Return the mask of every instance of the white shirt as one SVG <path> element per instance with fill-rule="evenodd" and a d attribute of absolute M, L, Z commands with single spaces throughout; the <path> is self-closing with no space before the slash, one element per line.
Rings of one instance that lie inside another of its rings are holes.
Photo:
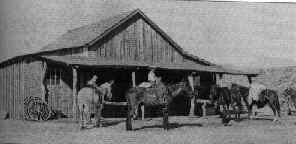
<path fill-rule="evenodd" d="M 151 70 L 148 75 L 148 81 L 156 82 L 154 81 L 156 81 L 156 77 L 155 73 Z"/>

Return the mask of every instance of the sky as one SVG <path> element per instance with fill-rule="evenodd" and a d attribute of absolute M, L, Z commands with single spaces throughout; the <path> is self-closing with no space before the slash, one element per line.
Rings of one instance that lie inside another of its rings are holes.
<path fill-rule="evenodd" d="M 206 1 L 142 0 L 62 0 L 53 0 L 49 1 L 45 0 L 2 0 L 0 6 L 0 61 L 18 55 L 35 52 L 43 47 L 53 41 L 68 30 L 84 25 L 95 22 L 121 12 L 139 8 L 161 28 L 186 51 L 200 57 L 219 64 L 230 64 L 236 66 L 255 66 L 259 67 L 264 64 L 275 65 L 289 64 L 290 65 L 296 64 L 296 4 L 290 3 L 254 3 L 255 0 L 248 0 L 254 2 L 210 2 Z M 280 0 L 272 0 L 276 2 Z"/>

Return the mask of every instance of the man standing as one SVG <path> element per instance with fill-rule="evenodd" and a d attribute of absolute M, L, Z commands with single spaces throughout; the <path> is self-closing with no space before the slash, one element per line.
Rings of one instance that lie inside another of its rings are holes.
<path fill-rule="evenodd" d="M 98 78 L 98 76 L 97 75 L 93 75 L 93 77 L 87 82 L 87 86 L 89 86 L 93 88 L 96 88 L 97 90 L 98 87 L 96 83 L 96 82 Z"/>
<path fill-rule="evenodd" d="M 157 78 L 155 74 L 155 68 L 152 68 L 148 74 L 148 80 L 152 85 L 155 84 Z"/>
<path fill-rule="evenodd" d="M 139 84 L 139 87 L 149 88 L 153 87 L 157 84 L 157 80 L 158 78 L 155 74 L 155 68 L 153 68 L 149 71 L 148 76 L 148 82 L 141 82 L 143 83 Z"/>

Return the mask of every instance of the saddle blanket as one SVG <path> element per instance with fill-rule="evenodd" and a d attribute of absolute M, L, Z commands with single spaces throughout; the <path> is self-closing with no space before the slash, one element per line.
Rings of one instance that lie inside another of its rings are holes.
<path fill-rule="evenodd" d="M 149 88 L 153 85 L 149 82 L 143 82 L 141 83 L 137 86 L 145 88 Z"/>

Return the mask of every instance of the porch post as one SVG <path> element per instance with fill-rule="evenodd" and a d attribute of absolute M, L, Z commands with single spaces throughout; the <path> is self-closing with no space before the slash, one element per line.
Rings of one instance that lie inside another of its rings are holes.
<path fill-rule="evenodd" d="M 73 110 L 72 108 L 73 116 L 73 120 L 76 121 L 77 121 L 79 116 L 78 113 L 78 111 L 77 104 L 78 106 L 77 101 L 78 101 L 77 96 L 77 82 L 78 80 L 77 75 L 77 71 L 78 67 L 77 66 L 73 66 L 72 69 L 73 77 L 73 81 L 72 85 L 73 89 L 72 88 L 73 102 Z"/>
<path fill-rule="evenodd" d="M 190 110 L 189 115 L 190 116 L 194 116 L 195 104 L 195 102 L 196 98 L 194 94 L 191 98 Z M 195 95 L 195 91 L 194 86 L 195 82 L 193 77 L 193 73 L 189 75 L 188 76 L 188 80 L 193 92 L 194 92 Z"/>
<path fill-rule="evenodd" d="M 46 61 L 42 61 L 42 65 L 41 78 L 41 82 L 42 96 L 42 100 L 45 101 L 46 101 L 46 89 L 45 80 L 47 68 L 47 64 Z"/>
<path fill-rule="evenodd" d="M 252 83 L 252 77 L 250 76 L 246 76 L 248 77 L 248 81 L 251 86 Z"/>
<path fill-rule="evenodd" d="M 132 73 L 132 83 L 133 87 L 136 87 L 136 76 L 134 70 Z"/>
<path fill-rule="evenodd" d="M 216 84 L 220 87 L 224 86 L 223 85 L 222 78 L 223 80 L 223 75 L 224 74 L 220 73 L 216 75 Z M 217 77 L 218 77 L 218 78 L 217 79 Z"/>
<path fill-rule="evenodd" d="M 223 80 L 223 74 L 221 73 L 216 74 L 218 75 L 218 79 L 216 79 L 216 84 L 219 86 L 217 87 L 222 87 L 223 85 L 222 78 Z M 220 112 L 224 112 L 224 109 L 222 105 L 219 105 L 219 108 Z M 220 97 L 219 95 L 218 97 Z"/>
<path fill-rule="evenodd" d="M 132 77 L 133 87 L 136 87 L 136 73 L 134 70 L 132 73 Z M 141 105 L 141 119 L 144 120 L 144 114 L 145 112 L 144 105 Z"/>

